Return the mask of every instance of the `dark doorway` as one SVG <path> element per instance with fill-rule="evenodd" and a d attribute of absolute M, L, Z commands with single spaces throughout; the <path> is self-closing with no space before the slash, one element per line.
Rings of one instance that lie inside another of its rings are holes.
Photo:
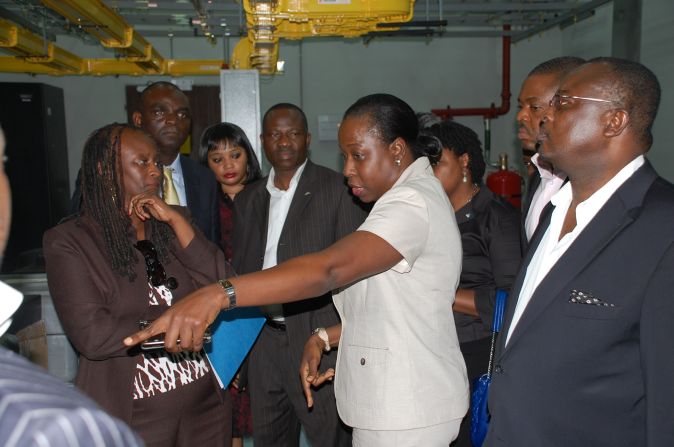
<path fill-rule="evenodd" d="M 44 262 L 41 253 L 43 233 L 68 214 L 69 196 L 69 183 L 64 98 L 62 89 L 42 83 L 0 83 L 0 96 L 2 103 L 0 110 L 0 124 L 4 129 L 7 144 L 5 153 L 7 158 L 5 168 L 12 190 L 12 221 L 9 239 L 1 272 L 31 273 L 44 271 Z"/>

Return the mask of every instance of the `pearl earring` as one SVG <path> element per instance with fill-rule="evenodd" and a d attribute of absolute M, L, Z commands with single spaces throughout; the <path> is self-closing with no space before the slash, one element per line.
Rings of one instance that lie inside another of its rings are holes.
<path fill-rule="evenodd" d="M 467 183 L 468 181 L 467 174 L 467 170 L 465 169 L 463 169 L 463 174 L 462 181 L 463 183 Z"/>
<path fill-rule="evenodd" d="M 399 159 L 395 159 L 394 161 L 395 165 L 399 167 L 401 164 L 401 160 Z"/>

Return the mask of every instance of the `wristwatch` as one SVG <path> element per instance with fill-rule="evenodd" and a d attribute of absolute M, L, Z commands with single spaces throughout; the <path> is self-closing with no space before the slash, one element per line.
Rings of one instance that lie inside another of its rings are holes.
<path fill-rule="evenodd" d="M 228 306 L 226 310 L 230 310 L 236 307 L 236 296 L 235 289 L 232 283 L 227 279 L 222 280 L 217 281 L 225 293 L 228 299 Z"/>
<path fill-rule="evenodd" d="M 325 352 L 329 352 L 331 349 L 329 341 L 329 338 L 326 329 L 322 327 L 320 327 L 313 330 L 312 334 L 316 334 L 324 343 L 325 344 L 324 349 Z"/>

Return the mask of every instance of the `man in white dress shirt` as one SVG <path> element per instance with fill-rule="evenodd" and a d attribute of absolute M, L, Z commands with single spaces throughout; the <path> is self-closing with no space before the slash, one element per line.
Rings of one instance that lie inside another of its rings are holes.
<path fill-rule="evenodd" d="M 307 158 L 311 137 L 304 112 L 294 104 L 282 103 L 271 107 L 263 116 L 261 140 L 266 157 L 272 166 L 269 176 L 248 185 L 237 195 L 234 208 L 233 267 L 240 274 L 266 269 L 292 258 L 324 249 L 358 228 L 367 214 L 353 198 L 341 174 L 313 163 Z M 315 329 L 333 326 L 340 321 L 329 293 L 321 297 L 284 305 L 268 306 L 264 309 L 267 321 L 249 356 L 249 383 L 255 445 L 267 447 L 290 447 L 298 445 L 301 424 L 312 447 L 351 446 L 351 433 L 338 418 L 332 384 L 325 384 L 314 396 L 319 400 L 311 411 L 307 407 L 297 370 L 306 340 Z M 334 367 L 336 360 L 336 352 L 325 355 L 321 364 Z"/>
<path fill-rule="evenodd" d="M 530 162 L 534 167 L 534 173 L 529 177 L 528 188 L 522 210 L 523 230 L 521 240 L 523 252 L 536 228 L 543 208 L 548 204 L 552 195 L 560 189 L 567 177 L 564 173 L 554 169 L 552 165 L 540 159 L 536 151 L 540 123 L 552 97 L 560 83 L 561 78 L 568 72 L 584 63 L 583 59 L 576 57 L 566 56 L 551 59 L 540 64 L 530 71 L 523 83 L 518 98 L 518 111 L 517 115 L 518 135 L 523 151 L 527 154 L 532 154 Z"/>
<path fill-rule="evenodd" d="M 558 446 L 562 447 L 674 446 L 674 355 L 674 338 L 670 335 L 674 316 L 674 186 L 659 177 L 645 157 L 652 143 L 651 131 L 660 99 L 660 86 L 654 74 L 641 64 L 616 58 L 596 58 L 572 71 L 563 79 L 546 112 L 540 130 L 540 157 L 568 175 L 569 180 L 551 199 L 552 206 L 545 210 L 512 290 L 496 352 L 489 401 L 492 416 L 486 446 Z"/>

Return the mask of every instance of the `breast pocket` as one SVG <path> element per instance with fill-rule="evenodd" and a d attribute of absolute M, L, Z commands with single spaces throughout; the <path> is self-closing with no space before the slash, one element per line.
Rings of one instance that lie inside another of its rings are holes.
<path fill-rule="evenodd" d="M 349 345 L 347 353 L 348 371 L 349 381 L 347 394 L 352 399 L 367 407 L 372 407 L 381 403 L 386 396 L 387 388 L 387 375 L 390 371 L 389 367 L 391 354 L 388 348 L 371 347 L 355 345 Z"/>

